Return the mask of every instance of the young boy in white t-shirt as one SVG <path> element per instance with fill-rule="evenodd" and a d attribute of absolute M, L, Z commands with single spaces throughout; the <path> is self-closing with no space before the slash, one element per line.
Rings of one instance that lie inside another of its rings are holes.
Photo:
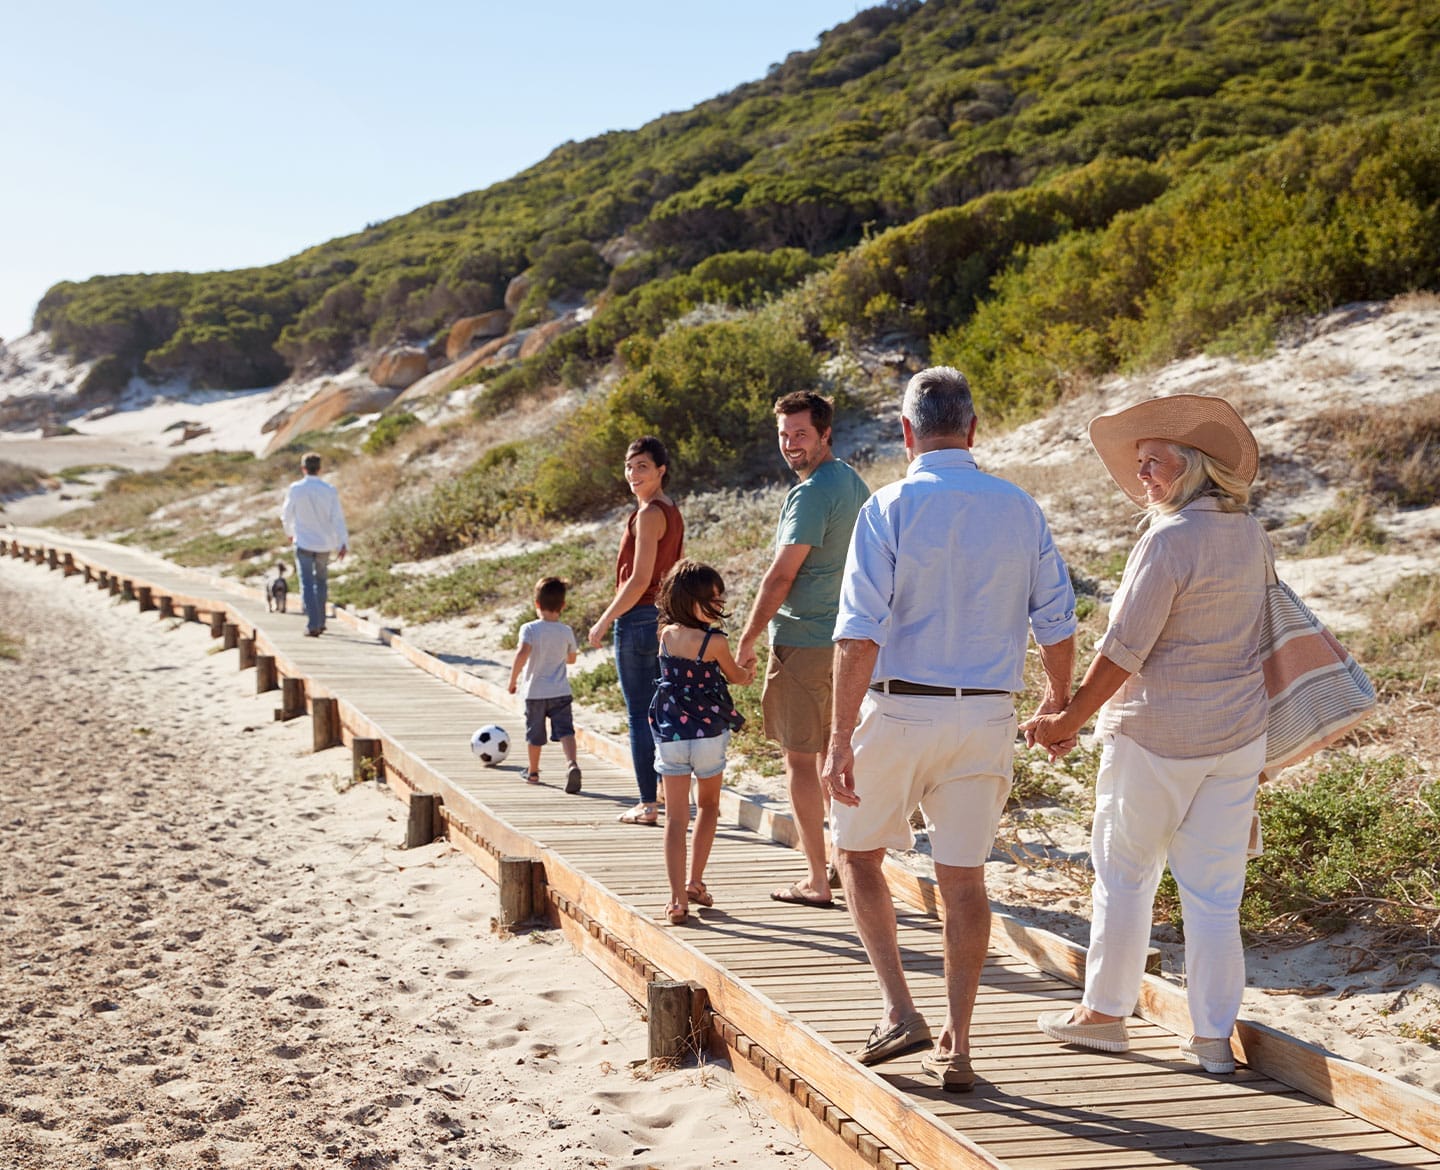
<path fill-rule="evenodd" d="M 519 647 L 512 668 L 508 691 L 515 694 L 523 672 L 527 747 L 529 759 L 528 783 L 538 784 L 541 749 L 546 741 L 546 718 L 550 723 L 550 740 L 559 742 L 568 764 L 565 792 L 572 795 L 581 791 L 581 771 L 577 762 L 571 698 L 567 667 L 577 660 L 577 644 L 571 627 L 559 620 L 566 601 L 567 582 L 555 577 L 545 577 L 535 584 L 534 601 L 539 620 L 526 623 L 519 632 Z"/>

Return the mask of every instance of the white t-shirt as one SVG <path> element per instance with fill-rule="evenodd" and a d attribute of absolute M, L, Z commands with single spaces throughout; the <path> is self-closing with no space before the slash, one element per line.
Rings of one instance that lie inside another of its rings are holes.
<path fill-rule="evenodd" d="M 530 646 L 530 655 L 523 668 L 520 683 L 517 689 L 524 699 L 545 699 L 569 696 L 571 692 L 568 680 L 568 658 L 578 650 L 573 631 L 569 625 L 559 621 L 536 620 L 523 625 L 519 633 L 519 644 Z"/>

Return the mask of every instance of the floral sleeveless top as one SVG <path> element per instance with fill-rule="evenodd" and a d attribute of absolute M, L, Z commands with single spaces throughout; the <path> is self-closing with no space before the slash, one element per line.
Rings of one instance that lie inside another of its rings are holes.
<path fill-rule="evenodd" d="M 725 730 L 739 730 L 746 722 L 733 703 L 718 662 L 702 660 L 710 638 L 721 631 L 708 628 L 696 658 L 672 656 L 661 650 L 659 657 L 659 682 L 649 710 L 649 721 L 656 741 L 678 741 L 717 737 Z"/>

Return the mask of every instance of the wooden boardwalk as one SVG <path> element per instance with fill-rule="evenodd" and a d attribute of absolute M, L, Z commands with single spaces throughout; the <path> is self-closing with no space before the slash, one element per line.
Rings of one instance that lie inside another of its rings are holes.
<path fill-rule="evenodd" d="M 846 911 L 775 905 L 768 892 L 804 873 L 788 822 L 728 791 L 707 880 L 717 902 L 680 928 L 662 924 L 667 896 L 659 830 L 617 825 L 616 814 L 634 803 L 634 787 L 624 747 L 581 730 L 584 791 L 566 797 L 558 747 L 545 748 L 542 786 L 525 785 L 518 707 L 503 691 L 411 648 L 400 638 L 343 612 L 323 639 L 304 638 L 302 617 L 268 614 L 257 592 L 175 568 L 135 550 L 28 530 L 0 534 L 0 551 L 81 580 L 181 617 L 187 606 L 245 654 L 261 654 L 281 678 L 301 679 L 320 743 L 326 699 L 333 700 L 347 742 L 377 740 L 385 779 L 398 794 L 438 793 L 443 827 L 486 873 L 515 888 L 614 980 L 644 1004 L 651 984 L 689 983 L 696 1036 L 732 1061 L 738 1078 L 830 1166 L 1076 1168 L 1183 1166 L 1275 1170 L 1352 1170 L 1388 1166 L 1440 1166 L 1440 1098 L 1244 1020 L 1235 1044 L 1245 1063 L 1234 1077 L 1207 1077 L 1180 1061 L 1175 1034 L 1187 1028 L 1182 994 L 1156 978 L 1147 978 L 1129 1055 L 1109 1056 L 1057 1046 L 1033 1028 L 1039 1011 L 1078 999 L 1084 952 L 1071 944 L 997 914 L 974 1023 L 978 1085 L 974 1094 L 944 1094 L 919 1073 L 918 1054 L 865 1070 L 844 1053 L 863 1041 L 877 1015 L 877 991 Z M 919 1006 L 936 1023 L 944 1015 L 939 931 L 931 885 L 893 867 L 889 870 L 900 911 L 900 941 Z M 510 762 L 498 769 L 481 769 L 467 748 L 470 729 L 495 721 L 516 733 Z"/>

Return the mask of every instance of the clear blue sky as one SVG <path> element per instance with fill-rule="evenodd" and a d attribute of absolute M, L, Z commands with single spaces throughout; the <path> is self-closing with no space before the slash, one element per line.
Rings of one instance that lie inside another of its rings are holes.
<path fill-rule="evenodd" d="M 242 4 L 70 0 L 5 5 L 0 14 L 0 338 L 26 333 L 37 300 L 55 281 L 122 272 L 197 271 L 262 265 L 434 200 L 490 185 L 543 158 L 556 144 L 616 129 L 630 129 L 759 77 L 791 51 L 814 48 L 818 35 L 878 0 L 734 0 L 704 4 L 673 0 L 620 0 L 616 3 L 415 0 L 408 4 L 255 0 Z"/>

